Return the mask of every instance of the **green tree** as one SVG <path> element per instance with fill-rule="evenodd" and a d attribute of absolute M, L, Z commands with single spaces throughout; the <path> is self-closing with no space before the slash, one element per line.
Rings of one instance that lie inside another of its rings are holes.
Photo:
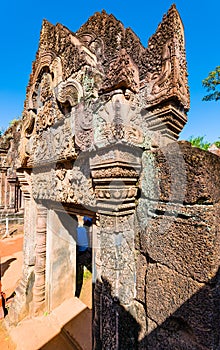
<path fill-rule="evenodd" d="M 220 141 L 216 141 L 212 143 L 205 141 L 204 140 L 205 136 L 196 136 L 198 137 L 191 136 L 188 140 L 192 145 L 192 146 L 202 149 L 206 150 L 213 144 L 214 144 L 218 147 L 216 148 L 220 148 Z"/>
<path fill-rule="evenodd" d="M 206 141 L 204 141 L 205 136 L 196 136 L 198 137 L 191 136 L 188 141 L 192 144 L 192 146 L 202 149 L 207 150 L 211 144 L 212 143 L 210 143 Z"/>
<path fill-rule="evenodd" d="M 220 99 L 220 66 L 217 66 L 214 70 L 209 73 L 208 77 L 203 80 L 202 83 L 203 87 L 205 87 L 207 91 L 210 93 L 203 97 L 203 101 L 210 101 L 214 100 L 216 101 Z"/>
<path fill-rule="evenodd" d="M 218 147 L 216 148 L 220 148 L 220 141 L 215 141 L 214 144 Z"/>

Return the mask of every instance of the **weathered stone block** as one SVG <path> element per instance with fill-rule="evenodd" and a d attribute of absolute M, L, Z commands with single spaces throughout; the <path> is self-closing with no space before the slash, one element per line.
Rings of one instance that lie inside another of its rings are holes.
<path fill-rule="evenodd" d="M 208 282 L 216 273 L 219 265 L 220 259 L 219 253 L 220 249 L 220 234 L 219 227 L 220 205 L 208 206 L 201 205 L 193 206 L 182 206 L 168 205 L 142 200 L 138 209 L 141 218 L 145 216 L 145 221 L 146 228 L 140 232 L 140 247 L 141 251 L 155 261 L 168 266 L 170 268 L 174 269 L 183 275 L 191 277 L 199 281 Z"/>
<path fill-rule="evenodd" d="M 138 272 L 136 276 L 136 290 L 137 292 L 136 299 L 144 303 L 145 303 L 145 296 L 146 280 L 147 262 L 146 257 L 138 252 L 137 254 L 136 261 L 136 268 Z"/>
<path fill-rule="evenodd" d="M 162 349 L 217 349 L 219 326 L 219 306 L 216 308 L 219 299 L 219 275 L 216 275 L 209 285 L 199 283 L 192 279 L 186 278 L 180 274 L 164 266 L 157 264 L 150 264 L 147 274 L 146 295 L 146 299 L 147 317 L 158 326 L 151 330 L 148 336 L 149 349 Z"/>
<path fill-rule="evenodd" d="M 143 159 L 143 171 L 141 185 L 142 191 L 142 195 L 147 198 L 169 202 L 182 202 L 188 204 L 217 203 L 220 199 L 220 179 L 219 175 L 220 169 L 220 158 L 216 155 L 209 152 L 191 146 L 190 142 L 184 141 L 180 141 L 176 143 L 169 143 L 166 147 L 149 152 L 144 154 Z"/>

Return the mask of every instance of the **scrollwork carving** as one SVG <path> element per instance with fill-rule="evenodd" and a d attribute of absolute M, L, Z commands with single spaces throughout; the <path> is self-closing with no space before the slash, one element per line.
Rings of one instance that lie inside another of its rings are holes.
<path fill-rule="evenodd" d="M 72 107 L 78 104 L 80 100 L 83 96 L 83 90 L 81 86 L 78 82 L 71 79 L 65 82 L 61 82 L 57 87 L 55 91 L 56 91 L 56 97 L 59 102 L 64 103 L 68 101 L 69 102 L 71 107 Z"/>
<path fill-rule="evenodd" d="M 115 177 L 113 178 L 124 177 L 138 177 L 138 172 L 134 169 L 125 168 L 116 166 L 114 167 L 109 167 L 105 169 L 102 169 L 94 171 L 92 173 L 93 178 L 110 178 Z"/>

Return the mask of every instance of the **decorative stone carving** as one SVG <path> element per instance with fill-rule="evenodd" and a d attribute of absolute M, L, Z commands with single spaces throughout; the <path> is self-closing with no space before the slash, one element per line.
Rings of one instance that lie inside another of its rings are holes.
<path fill-rule="evenodd" d="M 53 74 L 53 86 L 54 88 L 57 87 L 58 84 L 62 82 L 63 71 L 62 67 L 62 63 L 60 57 L 56 57 L 52 62 L 49 67 L 50 69 L 51 74 Z"/>
<path fill-rule="evenodd" d="M 156 32 L 150 39 L 148 43 L 148 47 L 146 50 L 146 62 L 149 68 L 147 69 L 146 74 L 142 83 L 142 86 L 146 86 L 145 93 L 146 102 L 148 107 L 153 106 L 164 100 L 171 98 L 176 97 L 186 112 L 189 108 L 189 93 L 187 83 L 187 77 L 185 53 L 185 47 L 183 26 L 179 15 L 174 4 L 172 5 L 166 16 L 165 15 Z"/>
<path fill-rule="evenodd" d="M 83 90 L 81 86 L 78 82 L 71 79 L 72 80 L 68 80 L 64 83 L 65 82 L 62 82 L 57 86 L 56 91 L 56 97 L 58 101 L 64 104 L 65 103 L 68 101 L 69 102 L 71 107 L 72 107 L 78 104 L 83 96 Z"/>
<path fill-rule="evenodd" d="M 32 179 L 33 197 L 36 199 L 43 199 L 55 201 L 65 203 L 73 203 L 79 205 L 79 204 L 91 207 L 95 207 L 96 203 L 92 185 L 92 181 L 85 176 L 79 167 L 75 166 L 71 169 L 67 169 L 60 163 L 58 163 L 55 169 L 44 169 L 38 168 L 35 173 L 32 174 Z"/>
<path fill-rule="evenodd" d="M 121 49 L 118 56 L 110 62 L 109 69 L 103 83 L 101 90 L 103 92 L 119 89 L 119 88 L 124 89 L 129 89 L 137 93 L 139 89 L 139 76 L 137 68 L 133 62 L 131 58 L 127 53 L 125 49 Z"/>
<path fill-rule="evenodd" d="M 137 179 L 139 175 L 138 172 L 134 169 L 129 169 L 117 166 L 113 167 L 112 167 L 105 169 L 101 169 L 94 171 L 93 172 L 93 176 L 96 178 L 103 178 L 101 177 L 110 178 L 116 178 L 121 177 L 119 178 L 130 177 L 137 177 Z"/>
<path fill-rule="evenodd" d="M 144 142 L 144 137 L 143 132 L 139 126 L 140 125 L 135 125 L 135 120 L 139 118 L 135 113 L 135 111 L 138 115 L 138 109 L 133 109 L 133 101 L 129 97 L 129 95 L 124 95 L 121 90 L 117 90 L 114 94 L 107 95 L 107 101 L 106 100 L 106 96 L 103 97 L 103 101 L 97 108 L 95 112 L 94 123 L 96 127 L 95 140 L 95 144 L 100 147 L 106 144 L 112 144 L 116 142 L 125 142 L 128 144 L 133 144 L 142 146 Z"/>
<path fill-rule="evenodd" d="M 92 115 L 93 108 L 91 103 L 90 108 L 86 107 L 85 103 L 81 103 L 79 104 L 78 104 L 74 111 L 76 132 L 75 139 L 76 143 L 81 150 L 85 151 L 91 148 L 93 144 L 93 113 Z"/>
<path fill-rule="evenodd" d="M 132 230 L 133 225 L 134 223 L 134 219 L 132 215 L 124 216 L 115 216 L 101 215 L 100 218 L 100 225 L 101 229 L 106 230 L 106 232 L 110 234 L 114 231 L 116 233 Z"/>
<path fill-rule="evenodd" d="M 79 38 L 84 36 L 87 39 L 83 39 L 85 43 L 89 48 L 93 44 L 91 43 L 100 41 L 99 48 L 103 53 L 101 57 L 104 68 L 106 74 L 109 68 L 109 64 L 118 54 L 121 49 L 126 49 L 127 53 L 138 67 L 140 67 L 140 57 L 142 52 L 144 52 L 144 48 L 141 44 L 139 38 L 135 34 L 129 27 L 125 29 L 122 23 L 116 19 L 113 15 L 108 15 L 104 10 L 100 13 L 96 13 L 90 17 L 88 21 L 78 30 L 77 35 Z M 88 33 L 91 34 L 92 33 L 93 40 L 92 42 L 90 38 L 88 41 Z"/>
<path fill-rule="evenodd" d="M 33 100 L 33 96 L 37 95 L 36 87 L 35 83 L 37 82 L 41 74 L 41 72 L 46 68 L 44 67 L 49 67 L 55 58 L 55 54 L 53 51 L 49 50 L 47 52 L 43 51 L 45 52 L 38 51 L 36 58 L 36 60 L 33 64 L 33 68 L 28 87 L 27 88 L 27 98 L 25 102 L 25 109 L 29 110 L 35 108 L 35 101 Z"/>
<path fill-rule="evenodd" d="M 46 243 L 47 221 L 47 209 L 43 206 L 39 204 L 37 208 L 37 214 L 36 237 L 36 245 L 35 252 L 36 256 L 35 267 L 35 279 L 33 288 L 33 292 L 34 314 L 36 316 L 45 309 L 45 282 L 46 260 Z"/>
<path fill-rule="evenodd" d="M 64 122 L 50 128 L 49 128 L 33 138 L 29 139 L 29 140 L 26 144 L 25 150 L 29 157 L 27 164 L 29 166 L 37 166 L 45 164 L 55 164 L 59 161 L 70 159 L 75 159 L 77 155 L 75 148 L 74 141 L 74 130 L 72 121 L 71 116 L 66 118 Z"/>
<path fill-rule="evenodd" d="M 72 170 L 56 169 L 55 182 L 56 200 L 58 201 L 70 203 L 71 202 L 77 204 L 81 204 L 86 206 L 95 207 L 95 198 L 93 190 L 92 185 L 91 179 L 87 179 L 80 170 L 80 167 L 74 167 Z"/>
<path fill-rule="evenodd" d="M 95 187 L 95 192 L 97 203 L 98 212 L 113 215 L 121 215 L 127 213 L 132 213 L 135 207 L 135 199 L 137 195 L 137 186 L 136 186 L 140 170 L 140 154 L 137 149 L 135 152 L 127 146 L 113 145 L 105 156 L 108 160 L 104 160 L 104 156 L 101 151 L 100 158 L 98 153 L 93 157 L 91 157 L 90 165 L 91 169 L 91 173 Z M 125 154 L 129 154 L 129 151 L 131 155 L 126 158 Z"/>

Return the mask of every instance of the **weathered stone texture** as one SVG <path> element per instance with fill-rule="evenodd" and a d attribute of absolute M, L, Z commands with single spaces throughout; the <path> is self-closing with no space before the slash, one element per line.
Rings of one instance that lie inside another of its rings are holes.
<path fill-rule="evenodd" d="M 220 206 L 219 183 L 220 159 L 215 155 L 192 147 L 186 142 L 180 142 L 175 145 L 170 144 L 164 149 L 156 150 L 143 156 L 143 172 L 141 180 L 142 193 L 137 210 L 140 225 L 137 245 L 141 254 L 137 261 L 137 275 L 146 275 L 146 283 L 137 284 L 138 295 L 142 298 L 145 293 L 145 303 L 148 322 L 148 349 L 218 349 L 220 320 L 219 313 L 220 308 L 219 301 L 220 232 Z M 181 199 L 181 192 L 178 192 L 178 187 L 184 184 L 185 194 Z M 147 266 L 142 262 L 145 257 L 147 261 Z"/>
<path fill-rule="evenodd" d="M 219 178 L 220 164 L 219 157 L 211 153 L 191 146 L 189 142 L 183 141 L 176 143 L 172 143 L 162 149 L 157 149 L 153 152 L 145 153 L 143 157 L 143 175 L 142 190 L 144 196 L 153 200 L 159 200 L 167 202 L 182 202 L 185 204 L 210 204 L 220 201 L 220 176 Z"/>
<path fill-rule="evenodd" d="M 219 225 L 220 203 L 220 158 L 213 154 L 193 148 L 186 142 L 175 142 L 187 119 L 189 101 L 183 25 L 175 5 L 172 5 L 145 49 L 136 35 L 113 16 L 103 12 L 94 14 L 75 34 L 61 24 L 53 25 L 45 20 L 42 26 L 39 45 L 28 86 L 20 130 L 15 143 L 3 151 L 2 164 L 8 151 L 9 159 L 15 150 L 17 172 L 25 198 L 25 245 L 24 274 L 20 287 L 20 299 L 13 304 L 13 315 L 14 323 L 33 309 L 35 314 L 50 310 L 67 298 L 74 296 L 75 280 L 76 221 L 71 225 L 63 220 L 63 216 L 88 215 L 94 219 L 93 231 L 94 293 L 94 350 L 139 349 L 155 350 L 194 349 L 218 350 L 219 312 L 219 279 L 218 275 L 220 239 Z"/>
<path fill-rule="evenodd" d="M 144 254 L 149 255 L 151 259 L 174 269 L 180 273 L 199 281 L 206 282 L 215 275 L 218 268 L 219 260 L 220 241 L 219 222 L 220 207 L 219 204 L 212 206 L 201 206 L 191 207 L 182 205 L 177 207 L 176 206 L 146 202 L 142 200 L 138 209 L 141 213 L 141 217 L 145 215 L 147 225 L 140 238 L 141 250 Z"/>
<path fill-rule="evenodd" d="M 177 273 L 173 270 L 159 264 L 150 264 L 147 273 L 146 297 L 147 305 L 147 314 L 150 319 L 157 323 L 157 325 L 166 328 L 166 320 L 170 317 L 177 322 L 177 327 L 179 322 L 179 328 L 181 325 L 181 321 L 191 331 L 198 343 L 205 345 L 209 348 L 213 341 L 213 330 L 216 326 L 213 321 L 216 311 L 214 301 L 213 285 L 206 285 L 199 283 L 194 280 Z"/>
<path fill-rule="evenodd" d="M 137 273 L 136 276 L 136 292 L 137 290 L 136 299 L 139 301 L 144 304 L 146 300 L 145 301 L 146 291 L 146 279 L 148 263 L 145 255 L 139 253 L 141 252 L 137 251 L 136 262 Z"/>
<path fill-rule="evenodd" d="M 12 213 L 21 212 L 22 202 L 22 196 L 21 191 L 16 172 L 17 161 L 18 155 L 18 151 L 20 139 L 20 121 L 15 121 L 5 132 L 4 134 L 0 136 L 0 210 L 3 215 L 7 213 Z"/>

